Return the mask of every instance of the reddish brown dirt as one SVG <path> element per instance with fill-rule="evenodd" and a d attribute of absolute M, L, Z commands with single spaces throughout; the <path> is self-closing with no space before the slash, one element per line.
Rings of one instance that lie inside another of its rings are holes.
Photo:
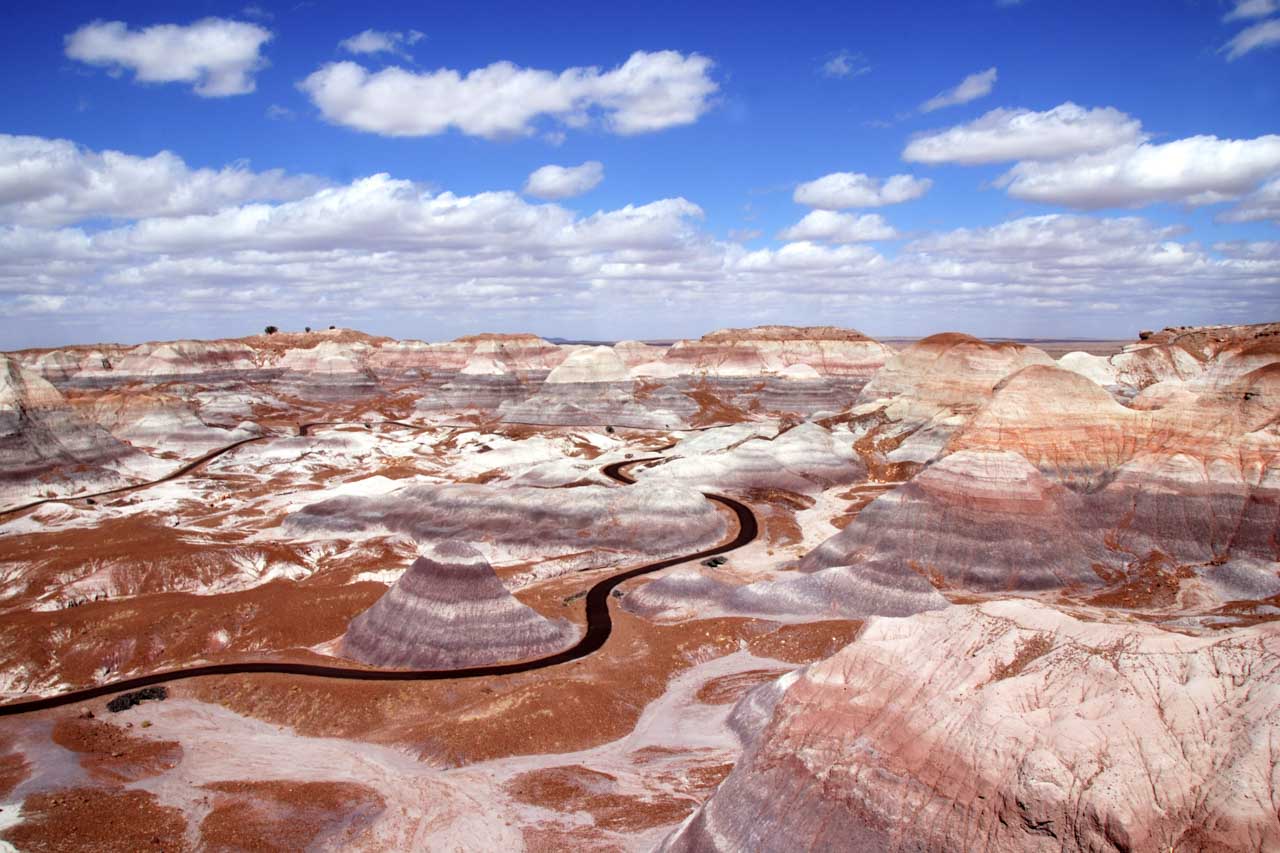
<path fill-rule="evenodd" d="M 98 601 L 59 611 L 7 613 L 0 623 L 0 646 L 5 649 L 0 665 L 9 666 L 27 665 L 40 674 L 53 674 L 70 685 L 83 686 L 92 683 L 96 669 L 109 666 L 114 673 L 147 672 L 178 666 L 195 660 L 223 661 L 262 656 L 256 649 L 270 649 L 273 659 L 312 655 L 300 649 L 327 641 L 344 632 L 351 618 L 371 606 L 387 589 L 382 584 L 364 583 L 336 586 L 278 581 L 245 591 L 209 597 L 176 593 L 150 595 L 122 601 Z M 218 631 L 226 630 L 231 639 L 224 649 L 213 639 Z"/>
<path fill-rule="evenodd" d="M 756 686 L 775 679 L 788 671 L 780 669 L 759 669 L 728 675 L 709 681 L 699 689 L 696 695 L 697 700 L 705 704 L 720 705 L 735 702 Z"/>
<path fill-rule="evenodd" d="M 1160 552 L 1153 552 L 1123 572 L 1111 572 L 1099 565 L 1094 566 L 1095 573 L 1109 584 L 1109 588 L 1087 599 L 1088 603 L 1106 607 L 1119 607 L 1131 609 L 1145 609 L 1167 607 L 1175 603 L 1182 581 L 1194 577 L 1194 573 L 1190 568 L 1178 565 L 1170 558 Z"/>
<path fill-rule="evenodd" d="M 1048 653 L 1053 647 L 1053 640 L 1046 634 L 1036 636 L 1025 641 L 1020 645 L 1013 659 L 994 670 L 988 682 L 991 683 L 1013 677 L 1021 673 L 1030 663 Z"/>
<path fill-rule="evenodd" d="M 698 404 L 699 409 L 689 420 L 689 424 L 694 427 L 710 426 L 714 424 L 737 423 L 749 420 L 749 413 L 725 401 L 715 394 L 707 384 L 703 383 L 684 393 Z"/>
<path fill-rule="evenodd" d="M 68 717 L 60 720 L 54 726 L 51 739 L 59 745 L 80 755 L 80 763 L 94 780 L 109 782 L 130 782 L 161 774 L 177 766 L 183 754 L 182 746 L 176 741 L 154 740 L 137 736 L 134 731 L 91 718 L 83 717 Z"/>
<path fill-rule="evenodd" d="M 747 644 L 752 654 L 798 664 L 807 664 L 828 657 L 854 640 L 864 624 L 861 620 L 828 620 L 818 622 L 778 626 L 775 630 L 749 637 Z"/>
<path fill-rule="evenodd" d="M 576 765 L 526 772 L 509 781 L 504 789 L 515 799 L 566 813 L 585 811 L 592 815 L 598 827 L 615 832 L 628 833 L 679 822 L 697 806 L 697 802 L 689 798 L 658 794 L 647 797 L 619 793 L 616 777 Z"/>
<path fill-rule="evenodd" d="M 751 488 L 742 493 L 742 498 L 751 505 L 757 516 L 767 545 L 775 547 L 794 545 L 803 541 L 803 533 L 795 518 L 795 513 L 811 507 L 815 504 L 814 498 L 784 490 L 765 488 Z"/>
<path fill-rule="evenodd" d="M 579 853 L 622 853 L 626 848 L 615 842 L 610 841 L 602 831 L 593 827 L 574 827 L 567 829 L 549 825 L 522 828 L 523 840 L 528 853 L 562 853 L 570 850 Z"/>
<path fill-rule="evenodd" d="M 274 781 L 270 782 L 234 781 L 204 785 L 204 789 L 215 792 L 212 810 L 200 824 L 202 848 L 221 851 L 285 851 L 302 850 L 321 840 L 326 849 L 344 849 L 365 830 L 385 807 L 385 802 L 373 789 L 355 783 Z"/>
<path fill-rule="evenodd" d="M 13 749 L 12 739 L 0 734 L 0 797 L 5 797 L 30 776 L 30 764 L 21 753 Z"/>
<path fill-rule="evenodd" d="M 631 732 L 644 707 L 663 693 L 670 678 L 694 664 L 733 652 L 744 639 L 753 653 L 805 664 L 834 652 L 851 640 L 860 623 L 839 621 L 779 627 L 751 619 L 713 619 L 675 626 L 658 626 L 614 608 L 615 633 L 601 652 L 572 664 L 505 677 L 394 684 L 299 679 L 270 675 L 203 679 L 174 685 L 174 690 L 272 723 L 292 725 L 305 735 L 342 737 L 409 746 L 425 759 L 453 766 L 513 755 L 565 752 L 599 746 Z M 577 602 L 561 612 L 581 611 Z"/>
<path fill-rule="evenodd" d="M 0 837 L 26 853 L 138 853 L 142 851 L 184 851 L 192 849 L 185 838 L 187 822 L 180 810 L 159 805 L 154 795 L 146 791 L 100 788 L 71 788 L 44 792 L 27 797 L 23 804 L 21 823 L 8 829 Z"/>

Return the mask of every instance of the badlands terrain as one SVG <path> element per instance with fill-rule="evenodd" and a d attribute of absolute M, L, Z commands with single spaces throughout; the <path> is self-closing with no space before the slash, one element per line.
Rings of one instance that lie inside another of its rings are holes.
<path fill-rule="evenodd" d="M 789 850 L 1214 851 L 1280 848 L 1280 324 L 1162 329 L 1113 346 L 982 340 L 954 333 L 885 344 L 848 329 L 771 327 L 721 331 L 671 344 L 557 345 L 532 335 L 479 335 L 442 343 L 391 340 L 340 329 L 229 340 L 70 347 L 0 354 L 0 849 L 30 850 Z M 107 702 L 146 686 L 154 689 L 117 712 Z"/>

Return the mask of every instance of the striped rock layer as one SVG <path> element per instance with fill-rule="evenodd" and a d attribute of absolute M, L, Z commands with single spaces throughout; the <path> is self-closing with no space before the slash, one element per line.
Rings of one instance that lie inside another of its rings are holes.
<path fill-rule="evenodd" d="M 1280 633 L 1263 626 L 1195 638 L 1136 621 L 1085 621 L 1039 603 L 1011 600 L 869 622 L 859 638 L 835 655 L 747 694 L 730 717 L 747 744 L 743 757 L 711 797 L 661 848 L 669 852 L 830 850 L 867 851 L 1068 851 L 1267 850 L 1280 848 L 1280 822 L 1273 799 L 1280 757 Z"/>
<path fill-rule="evenodd" d="M 579 630 L 566 619 L 549 620 L 516 599 L 504 586 L 484 557 L 467 543 L 449 539 L 417 559 L 382 598 L 352 621 L 341 645 L 344 656 L 379 667 L 422 669 L 447 669 L 534 658 L 564 649 L 578 639 Z"/>

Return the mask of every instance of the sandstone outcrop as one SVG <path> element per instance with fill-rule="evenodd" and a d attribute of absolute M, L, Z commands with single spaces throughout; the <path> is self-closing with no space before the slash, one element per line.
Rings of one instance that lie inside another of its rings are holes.
<path fill-rule="evenodd" d="M 1082 499 L 1067 488 L 1049 480 L 1021 456 L 1011 451 L 964 451 L 950 455 L 864 508 L 850 525 L 801 559 L 800 571 L 815 572 L 839 566 L 906 578 L 927 577 L 940 586 L 986 591 L 1029 591 L 1052 588 L 1100 586 L 1102 581 L 1092 568 L 1093 550 L 1103 551 L 1101 542 L 1089 549 L 1078 528 Z"/>
<path fill-rule="evenodd" d="M 494 561 L 574 556 L 581 566 L 609 565 L 640 553 L 654 559 L 667 555 L 692 552 L 720 542 L 730 529 L 728 519 L 696 490 L 669 484 L 641 483 L 625 487 L 585 486 L 574 488 L 500 487 L 466 484 L 408 486 L 378 497 L 339 497 L 315 503 L 290 516 L 286 524 L 295 535 L 338 536 L 377 531 L 406 534 L 421 542 L 434 543 L 465 537 Z"/>
<path fill-rule="evenodd" d="M 566 619 L 549 620 L 511 595 L 483 556 L 466 542 L 447 539 L 421 556 L 370 609 L 353 619 L 342 641 L 342 653 L 348 657 L 374 666 L 416 669 L 448 669 L 530 659 L 559 651 L 576 641 L 580 631 Z"/>
<path fill-rule="evenodd" d="M 649 619 L 667 622 L 728 616 L 743 616 L 788 621 L 809 621 L 827 619 L 863 619 L 874 615 L 901 616 L 948 607 L 948 603 L 923 576 L 875 566 L 834 568 L 808 575 L 794 576 L 742 585 L 712 577 L 698 569 L 680 569 L 654 580 L 625 596 L 624 609 Z"/>
<path fill-rule="evenodd" d="M 1264 626 L 1199 637 L 1174 633 L 1140 622 L 1086 621 L 1029 601 L 1005 601 L 869 622 L 857 640 L 832 657 L 756 690 L 735 709 L 735 721 L 747 744 L 744 756 L 708 801 L 662 847 L 668 851 L 837 849 L 854 850 L 1122 851 L 1270 849 L 1280 845 L 1274 790 L 1280 769 L 1274 744 L 1280 735 L 1280 634 Z"/>
<path fill-rule="evenodd" d="M 839 484 L 856 482 L 866 478 L 866 469 L 853 449 L 847 433 L 841 436 L 815 423 L 804 423 L 771 438 L 751 434 L 724 449 L 712 449 L 697 441 L 682 442 L 673 449 L 674 459 L 651 468 L 640 468 L 634 474 L 643 481 L 675 482 L 702 490 L 740 490 L 756 488 L 770 488 L 805 494 L 818 492 Z"/>
<path fill-rule="evenodd" d="M 131 479 L 157 474 L 165 465 L 113 436 L 106 430 L 75 412 L 55 387 L 8 356 L 0 356 L 0 500 L 5 505 L 29 501 L 41 497 L 99 490 L 127 484 Z"/>
<path fill-rule="evenodd" d="M 839 376 L 850 384 L 862 384 L 881 368 L 892 354 L 891 348 L 854 330 L 828 327 L 761 326 L 747 329 L 725 329 L 708 334 L 697 340 L 679 340 L 666 351 L 661 361 L 676 368 L 679 373 L 721 377 L 759 377 L 771 373 L 778 373 L 791 366 L 803 364 L 812 367 L 820 376 Z"/>
<path fill-rule="evenodd" d="M 81 411 L 88 418 L 105 428 L 113 435 L 137 447 L 164 452 L 174 452 L 183 457 L 195 456 L 247 436 L 242 432 L 210 426 L 203 422 L 179 396 L 156 391 L 137 391 L 131 392 L 109 391 L 87 398 Z"/>

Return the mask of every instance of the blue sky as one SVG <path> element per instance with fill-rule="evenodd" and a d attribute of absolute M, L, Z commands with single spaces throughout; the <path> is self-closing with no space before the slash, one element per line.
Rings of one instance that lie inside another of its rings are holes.
<path fill-rule="evenodd" d="M 730 325 L 835 323 L 886 336 L 957 329 L 990 336 L 1132 336 L 1140 326 L 1275 319 L 1280 298 L 1280 9 L 1274 1 L 1103 3 L 1050 0 L 835 4 L 559 4 L 547 11 L 526 4 L 262 3 L 251 4 L 59 3 L 11 12 L 3 32 L 0 167 L 0 347 L 253 333 L 269 321 L 286 328 L 336 323 L 399 336 L 435 339 L 484 330 L 605 338 L 688 336 Z M 868 192 L 852 196 L 796 188 L 839 173 Z M 546 187 L 521 194 L 535 169 L 585 165 L 588 171 L 544 175 Z M 504 80 L 467 81 L 495 63 L 509 63 Z M 923 136 L 931 155 L 909 154 Z"/>

